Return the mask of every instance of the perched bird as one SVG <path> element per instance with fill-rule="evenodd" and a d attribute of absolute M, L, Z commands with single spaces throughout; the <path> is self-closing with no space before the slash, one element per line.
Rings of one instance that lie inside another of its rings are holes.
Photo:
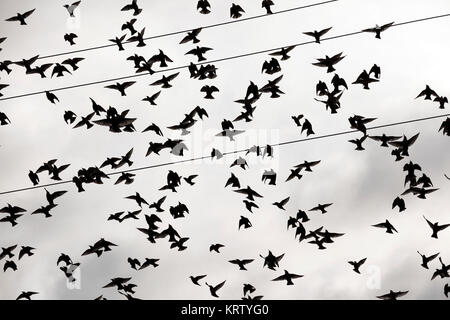
<path fill-rule="evenodd" d="M 243 12 L 244 13 L 245 13 L 244 9 L 239 5 L 232 3 L 230 10 L 230 17 L 234 19 L 237 19 L 241 17 Z"/>
<path fill-rule="evenodd" d="M 116 84 L 112 85 L 105 86 L 105 88 L 116 90 L 120 92 L 121 96 L 126 96 L 125 90 L 130 87 L 136 83 L 135 81 L 131 81 L 129 82 L 125 82 L 121 83 L 117 82 Z"/>
<path fill-rule="evenodd" d="M 359 268 L 366 262 L 367 258 L 364 258 L 358 261 L 348 261 L 349 264 L 353 266 L 353 271 L 354 271 L 359 274 L 360 272 Z"/>
<path fill-rule="evenodd" d="M 66 8 L 68 12 L 70 17 L 75 17 L 74 12 L 79 5 L 80 5 L 81 1 L 76 1 L 78 2 L 75 2 L 70 5 L 64 5 L 64 8 Z"/>
<path fill-rule="evenodd" d="M 362 30 L 362 32 L 366 32 L 375 33 L 375 37 L 378 39 L 381 39 L 381 33 L 385 31 L 389 28 L 394 25 L 394 22 L 390 22 L 392 23 L 385 24 L 381 26 L 376 25 L 375 27 Z"/>
<path fill-rule="evenodd" d="M 390 291 L 390 292 L 386 294 L 379 296 L 377 296 L 378 299 L 387 300 L 396 300 L 400 297 L 404 296 L 405 295 L 409 292 L 407 291 L 401 291 L 395 292 L 391 290 Z"/>
<path fill-rule="evenodd" d="M 209 284 L 205 282 L 205 284 L 209 287 L 211 295 L 214 297 L 219 298 L 217 294 L 218 290 L 219 290 L 223 287 L 226 282 L 227 281 L 223 281 L 223 282 L 215 286 L 209 285 Z"/>
<path fill-rule="evenodd" d="M 137 3 L 137 0 L 132 0 L 132 3 L 125 6 L 120 10 L 123 11 L 133 11 L 133 16 L 135 16 L 139 15 L 142 11 L 141 7 L 140 9 Z"/>
<path fill-rule="evenodd" d="M 64 36 L 64 40 L 70 44 L 71 46 L 76 45 L 75 40 L 75 39 L 79 37 L 74 33 L 66 33 Z"/>
<path fill-rule="evenodd" d="M 312 32 L 304 32 L 304 34 L 315 38 L 316 43 L 320 44 L 320 38 L 330 31 L 333 28 L 331 27 L 329 28 L 327 28 L 320 31 L 316 31 L 316 30 Z"/>
<path fill-rule="evenodd" d="M 26 12 L 22 14 L 18 13 L 17 14 L 16 16 L 9 18 L 4 21 L 6 21 L 10 22 L 19 21 L 21 25 L 27 25 L 26 21 L 24 20 L 26 19 L 37 9 L 33 9 L 31 10 Z"/>
<path fill-rule="evenodd" d="M 296 279 L 303 277 L 303 275 L 292 274 L 290 273 L 286 270 L 284 270 L 284 274 L 272 280 L 273 281 L 286 281 L 286 284 L 289 285 L 294 285 L 293 281 L 291 280 Z"/>
<path fill-rule="evenodd" d="M 450 224 L 439 225 L 439 223 L 438 222 L 434 223 L 430 222 L 424 215 L 424 218 L 432 230 L 432 234 L 431 237 L 434 238 L 438 239 L 438 232 L 442 231 L 449 227 L 450 225 Z"/>
<path fill-rule="evenodd" d="M 343 54 L 342 52 L 330 57 L 328 55 L 324 58 L 322 58 L 316 59 L 319 61 L 315 63 L 312 63 L 313 65 L 321 67 L 326 67 L 327 69 L 327 73 L 330 73 L 335 71 L 334 65 L 335 65 L 345 58 L 346 57 L 341 55 Z"/>

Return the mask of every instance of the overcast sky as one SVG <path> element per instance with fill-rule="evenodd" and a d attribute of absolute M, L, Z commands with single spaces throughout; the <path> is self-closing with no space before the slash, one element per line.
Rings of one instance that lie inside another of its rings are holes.
<path fill-rule="evenodd" d="M 403 163 L 395 163 L 389 151 L 372 141 L 366 141 L 366 151 L 358 153 L 348 141 L 359 134 L 276 147 L 273 161 L 262 161 L 254 155 L 246 156 L 251 167 L 245 171 L 230 165 L 236 154 L 217 161 L 197 161 L 138 172 L 132 185 L 113 185 L 116 176 L 102 185 L 87 185 L 85 193 L 77 193 L 73 184 L 49 188 L 70 191 L 60 199 L 51 219 L 28 214 L 46 203 L 44 189 L 0 196 L 0 205 L 13 204 L 29 210 L 14 229 L 8 224 L 0 224 L 0 248 L 15 244 L 35 246 L 36 254 L 19 262 L 17 272 L 0 273 L 0 299 L 14 299 L 22 291 L 39 291 L 38 299 L 93 299 L 101 294 L 110 299 L 122 299 L 115 289 L 101 289 L 113 277 L 133 277 L 132 282 L 137 284 L 136 297 L 144 299 L 210 299 L 209 288 L 193 286 L 189 275 L 207 274 L 207 282 L 211 284 L 228 281 L 218 294 L 224 299 L 241 299 L 243 283 L 251 283 L 265 299 L 371 299 L 390 290 L 409 290 L 408 299 L 443 299 L 444 280 L 430 278 L 440 263 L 435 259 L 428 271 L 422 268 L 418 250 L 429 255 L 440 252 L 444 262 L 449 263 L 450 230 L 443 231 L 437 240 L 430 237 L 431 231 L 422 216 L 441 223 L 450 223 L 448 207 L 450 183 L 443 175 L 449 173 L 450 139 L 437 132 L 444 118 L 372 132 L 411 136 L 420 132 L 420 137 L 411 150 L 411 160 L 420 164 L 439 190 L 425 201 L 407 195 L 407 210 L 401 214 L 391 209 L 392 200 L 404 191 Z M 303 138 L 290 116 L 302 114 L 310 120 L 317 135 L 349 130 L 348 117 L 357 114 L 378 119 L 372 124 L 377 125 L 446 113 L 434 103 L 414 99 L 427 83 L 441 95 L 448 93 L 450 19 L 446 18 L 389 29 L 379 41 L 370 33 L 295 48 L 288 61 L 282 62 L 281 99 L 270 99 L 266 94 L 257 103 L 254 122 L 235 122 L 236 129 L 247 130 L 233 143 L 216 135 L 223 119 L 233 120 L 242 110 L 233 100 L 243 98 L 250 80 L 261 86 L 274 77 L 261 73 L 261 66 L 269 55 L 257 55 L 216 64 L 218 77 L 213 80 L 191 80 L 186 69 L 173 82 L 173 88 L 163 91 L 155 108 L 140 100 L 160 89 L 148 85 L 162 75 L 140 77 L 124 98 L 104 84 L 57 92 L 60 103 L 52 106 L 43 94 L 0 102 L 0 110 L 8 115 L 13 124 L 0 127 L 0 191 L 32 186 L 26 174 L 46 161 L 57 158 L 60 164 L 72 164 L 61 176 L 64 180 L 71 179 L 80 168 L 99 165 L 108 157 L 123 155 L 134 146 L 133 168 L 183 159 L 163 151 L 160 156 L 145 157 L 149 141 L 161 142 L 165 139 L 141 130 L 153 122 L 161 127 L 166 137 L 179 138 L 179 133 L 165 128 L 180 122 L 196 105 L 206 108 L 209 117 L 193 126 L 190 135 L 182 137 L 189 149 L 184 159 L 210 154 L 212 147 L 227 151 Z M 333 26 L 329 36 L 343 34 L 394 21 L 400 22 L 449 13 L 450 3 L 446 0 L 343 0 L 330 4 L 205 30 L 200 35 L 200 45 L 214 48 L 205 55 L 209 60 L 288 45 L 310 40 L 303 32 Z M 36 7 L 37 2 L 4 0 L 0 2 L 0 37 L 9 37 L 1 46 L 0 60 L 14 60 L 107 44 L 109 39 L 122 35 L 121 25 L 132 18 L 132 13 L 119 11 L 128 1 L 82 1 L 74 19 L 69 19 L 62 1 L 42 0 L 25 26 L 3 20 Z M 121 53 L 115 47 L 38 61 L 38 63 L 60 62 L 70 56 L 85 58 L 77 72 L 61 78 L 26 76 L 22 68 L 14 66 L 11 75 L 2 72 L 0 82 L 11 85 L 2 91 L 4 97 L 134 74 L 133 63 L 124 59 L 135 53 L 150 57 L 161 49 L 175 62 L 169 66 L 185 65 L 197 59 L 185 55 L 193 44 L 178 45 L 184 34 L 150 40 L 143 49 L 129 43 Z M 141 1 L 143 11 L 137 18 L 137 30 L 146 27 L 146 37 L 230 20 L 229 15 L 230 0 L 211 0 L 212 14 L 202 15 L 196 11 L 197 1 Z M 137 204 L 123 198 L 137 191 L 150 203 L 167 194 L 164 208 L 185 202 L 191 212 L 186 218 L 173 220 L 168 211 L 160 214 L 162 229 L 171 223 L 182 235 L 190 238 L 185 251 L 170 250 L 166 239 L 151 245 L 136 228 L 145 226 L 143 215 L 139 221 L 107 222 L 109 214 L 124 210 L 138 210 Z M 332 75 L 310 64 L 316 59 L 344 51 L 345 59 L 337 65 L 337 73 L 351 84 L 361 72 L 376 63 L 381 67 L 381 80 L 368 91 L 352 84 L 342 99 L 342 109 L 333 116 L 314 100 L 316 83 L 320 80 L 330 82 Z M 114 134 L 101 127 L 73 129 L 63 121 L 64 109 L 84 116 L 91 112 L 90 96 L 104 107 L 114 106 L 137 118 L 135 133 Z M 295 230 L 286 231 L 286 221 L 300 209 L 306 210 L 327 201 L 335 203 L 325 215 L 310 213 L 311 221 L 304 226 L 310 231 L 323 225 L 328 231 L 346 233 L 322 252 L 313 245 L 294 239 Z M 223 187 L 231 172 L 238 176 L 243 186 L 249 185 L 264 196 L 252 214 L 244 209 L 243 196 Z M 55 262 L 62 251 L 81 264 L 80 288 L 71 290 Z M 198 174 L 197 183 L 191 187 L 184 183 L 177 193 L 156 191 L 164 184 L 169 168 L 184 176 Z M 301 179 L 284 183 L 290 168 L 304 161 L 320 160 L 321 164 Z M 81 257 L 81 253 L 102 237 L 119 245 L 99 258 L 92 255 Z M 160 267 L 133 271 L 127 263 L 128 258 L 160 258 Z M 285 255 L 277 271 L 268 270 L 259 256 L 269 251 Z M 246 10 L 243 17 L 264 14 L 260 0 L 235 0 Z M 284 271 L 305 275 L 292 286 L 270 281 Z M 274 11 L 310 4 L 315 1 L 275 0 Z M 370 226 L 388 219 L 400 232 L 392 236 Z M 213 84 L 220 89 L 215 100 L 204 100 L 200 88 L 205 84 Z M 276 187 L 261 182 L 261 172 L 271 168 L 279 174 Z M 245 271 L 239 271 L 228 259 L 255 259 Z M 359 275 L 353 272 L 347 261 L 368 258 Z M 253 228 L 238 231 L 238 221 L 242 214 L 253 222 Z M 62 38 L 68 31 L 78 34 L 77 45 L 71 48 Z M 270 204 L 289 196 L 290 200 L 284 213 Z M 224 243 L 222 254 L 211 254 L 208 249 L 211 243 Z M 41 183 L 51 182 L 44 173 Z"/>

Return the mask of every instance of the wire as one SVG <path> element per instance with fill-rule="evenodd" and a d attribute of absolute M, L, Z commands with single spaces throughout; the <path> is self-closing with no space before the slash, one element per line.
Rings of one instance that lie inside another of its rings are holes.
<path fill-rule="evenodd" d="M 208 25 L 201 27 L 194 28 L 156 35 L 143 38 L 143 40 L 149 40 L 186 33 L 192 31 L 196 29 L 207 29 L 247 21 L 256 19 L 290 12 L 304 9 L 317 6 L 324 5 L 330 3 L 340 1 L 338 0 L 328 0 L 330 1 L 325 1 L 307 5 L 292 8 L 278 11 L 271 14 L 264 14 L 240 19 Z M 71 54 L 84 52 L 91 51 L 99 49 L 107 48 L 116 46 L 116 44 L 109 44 L 107 45 L 97 46 L 78 50 L 65 52 L 39 57 L 38 59 L 44 59 L 67 55 Z M 123 44 L 133 43 L 137 41 L 124 41 Z"/>
<path fill-rule="evenodd" d="M 86 83 L 47 90 L 28 93 L 8 97 L 0 98 L 0 101 L 4 101 L 36 95 L 43 94 L 47 92 L 54 92 L 66 90 L 88 86 L 133 78 L 142 77 L 140 76 L 150 75 L 150 73 L 141 73 L 132 75 L 102 80 Z M 315 43 L 315 41 L 307 41 L 309 42 L 304 42 L 286 46 L 268 49 L 227 57 L 207 61 L 193 64 L 197 65 L 212 64 L 214 63 L 246 57 L 270 52 L 282 49 L 290 46 L 297 47 Z M 450 13 L 441 15 L 417 19 L 399 23 L 393 25 L 391 28 L 430 20 L 442 18 L 450 16 Z M 363 33 L 363 31 L 356 31 L 358 32 L 353 32 L 321 39 L 321 42 L 341 38 L 357 35 Z M 183 66 L 173 67 L 154 71 L 154 73 L 163 73 L 188 68 L 188 64 Z"/>
<path fill-rule="evenodd" d="M 200 160 L 210 159 L 212 156 L 202 156 L 200 157 L 192 158 L 163 163 L 115 172 L 106 174 L 108 177 L 121 174 L 141 171 L 184 163 L 197 161 Z M 270 145 L 272 147 L 278 147 L 310 141 L 318 140 L 350 134 L 358 132 L 358 130 L 352 130 L 348 131 L 345 131 L 301 139 L 287 141 Z M 398 122 L 375 126 L 367 128 L 367 131 L 408 124 L 437 119 L 450 116 L 450 114 L 443 114 L 434 116 L 419 118 Z M 67 180 L 48 184 L 0 192 L 0 195 L 10 194 L 37 189 L 72 183 L 72 180 Z M 246 149 L 236 150 L 223 153 L 223 156 L 246 152 L 250 149 Z"/>

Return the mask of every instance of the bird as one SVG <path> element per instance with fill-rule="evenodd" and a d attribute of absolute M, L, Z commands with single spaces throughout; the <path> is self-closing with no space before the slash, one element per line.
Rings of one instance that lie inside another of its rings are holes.
<path fill-rule="evenodd" d="M 206 277 L 206 275 L 201 275 L 197 276 L 191 276 L 189 277 L 193 284 L 200 286 L 201 286 L 199 282 L 202 279 Z"/>
<path fill-rule="evenodd" d="M 422 254 L 418 251 L 417 251 L 419 255 L 420 255 L 422 259 L 422 263 L 421 266 L 426 269 L 429 269 L 428 264 L 428 263 L 432 261 L 439 256 L 439 253 L 435 254 L 432 255 L 427 257 L 425 254 Z"/>
<path fill-rule="evenodd" d="M 92 128 L 94 126 L 90 121 L 93 117 L 95 114 L 95 112 L 93 112 L 84 117 L 82 116 L 81 115 L 81 120 L 72 128 L 76 129 L 74 128 L 79 128 L 84 126 L 88 129 Z"/>
<path fill-rule="evenodd" d="M 46 192 L 46 198 L 48 202 L 50 205 L 54 205 L 54 201 L 58 198 L 68 192 L 64 190 L 62 191 L 58 191 L 51 193 L 46 189 L 44 187 L 44 189 Z"/>
<path fill-rule="evenodd" d="M 143 198 L 142 198 L 138 192 L 136 192 L 135 195 L 133 195 L 125 197 L 126 199 L 135 200 L 138 205 L 138 206 L 142 208 L 142 204 L 144 204 L 149 205 L 147 201 Z"/>
<path fill-rule="evenodd" d="M 364 135 L 364 136 L 358 139 L 355 139 L 349 140 L 349 142 L 355 144 L 356 146 L 355 150 L 360 151 L 362 151 L 366 149 L 363 146 L 363 142 L 366 140 L 367 136 L 368 135 Z"/>
<path fill-rule="evenodd" d="M 369 72 L 369 76 L 373 73 L 375 78 L 378 79 L 380 78 L 381 72 L 381 68 L 376 64 L 374 64 L 371 68 Z"/>
<path fill-rule="evenodd" d="M 229 260 L 230 263 L 239 266 L 239 270 L 246 271 L 247 271 L 246 266 L 248 264 L 249 264 L 255 260 L 251 259 L 246 259 L 242 260 L 238 259 L 233 259 L 235 260 Z"/>
<path fill-rule="evenodd" d="M 215 92 L 219 92 L 219 89 L 217 87 L 213 86 L 206 85 L 201 88 L 200 92 L 204 92 L 205 94 L 204 99 L 214 99 L 213 94 Z"/>
<path fill-rule="evenodd" d="M 131 268 L 137 270 L 137 267 L 140 267 L 141 265 L 140 261 L 138 259 L 129 257 L 127 260 L 127 261 L 130 265 Z"/>
<path fill-rule="evenodd" d="M 158 267 L 158 263 L 159 259 L 155 259 L 145 258 L 145 261 L 144 261 L 139 269 L 140 270 L 144 269 L 150 266 L 152 266 L 154 268 Z"/>
<path fill-rule="evenodd" d="M 6 261 L 4 265 L 3 270 L 5 272 L 9 269 L 14 270 L 12 271 L 17 271 L 17 266 L 15 262 L 10 260 Z"/>
<path fill-rule="evenodd" d="M 179 72 L 168 76 L 163 75 L 161 79 L 154 82 L 149 85 L 155 86 L 159 86 L 159 85 L 163 88 L 170 88 L 173 86 L 169 83 L 173 80 L 179 75 Z"/>
<path fill-rule="evenodd" d="M 281 60 L 284 61 L 289 59 L 291 57 L 287 54 L 295 48 L 295 46 L 287 46 L 289 47 L 284 47 L 279 49 L 279 50 L 269 54 L 269 55 L 274 56 L 281 56 Z"/>
<path fill-rule="evenodd" d="M 417 99 L 421 97 L 424 97 L 424 100 L 432 100 L 432 97 L 438 97 L 438 94 L 432 89 L 431 89 L 429 85 L 426 85 L 426 88 L 422 91 L 419 94 L 416 98 Z"/>
<path fill-rule="evenodd" d="M 193 55 L 197 56 L 198 62 L 205 61 L 206 59 L 204 56 L 205 53 L 214 49 L 207 47 L 201 47 L 197 46 L 197 47 L 187 52 L 185 55 Z"/>
<path fill-rule="evenodd" d="M 76 45 L 75 40 L 77 38 L 78 38 L 77 34 L 73 33 L 66 33 L 64 36 L 64 40 L 70 44 L 71 46 Z"/>
<path fill-rule="evenodd" d="M 199 0 L 197 6 L 197 11 L 198 9 L 201 14 L 208 14 L 212 11 L 210 11 L 211 6 L 208 0 Z"/>
<path fill-rule="evenodd" d="M 131 81 L 129 82 L 125 82 L 121 83 L 117 82 L 116 84 L 105 86 L 105 88 L 116 90 L 120 92 L 121 96 L 126 96 L 126 94 L 125 90 L 130 87 L 136 83 L 135 81 Z"/>
<path fill-rule="evenodd" d="M 46 97 L 51 103 L 56 104 L 55 100 L 56 101 L 60 102 L 59 101 L 59 100 L 55 94 L 51 92 L 47 91 L 45 92 L 46 96 Z"/>
<path fill-rule="evenodd" d="M 259 206 L 255 203 L 251 201 L 243 200 L 244 203 L 246 207 L 246 209 L 252 213 L 253 213 L 252 210 L 254 208 L 259 208 Z"/>
<path fill-rule="evenodd" d="M 141 132 L 145 132 L 152 131 L 155 133 L 160 136 L 163 136 L 163 134 L 161 130 L 156 124 L 153 123 L 150 125 Z"/>
<path fill-rule="evenodd" d="M 348 261 L 349 264 L 353 266 L 353 271 L 354 271 L 359 274 L 360 272 L 359 268 L 366 262 L 367 258 L 364 258 L 358 261 Z"/>
<path fill-rule="evenodd" d="M 133 11 L 133 16 L 135 16 L 139 15 L 142 11 L 141 7 L 140 9 L 137 3 L 137 0 L 132 0 L 132 3 L 125 6 L 120 10 L 123 11 Z"/>
<path fill-rule="evenodd" d="M 445 109 L 445 104 L 448 104 L 448 98 L 443 96 L 436 96 L 434 100 L 432 101 L 437 102 L 438 102 L 440 106 L 439 108 L 441 109 Z"/>
<path fill-rule="evenodd" d="M 386 221 L 385 222 L 374 225 L 373 226 L 373 227 L 382 228 L 386 229 L 386 233 L 388 233 L 393 234 L 394 230 L 396 232 L 398 232 L 394 226 L 386 219 Z"/>
<path fill-rule="evenodd" d="M 247 188 L 236 190 L 233 191 L 239 193 L 246 195 L 248 200 L 253 201 L 255 200 L 255 197 L 261 198 L 264 196 L 262 196 L 251 188 L 250 186 L 247 186 Z"/>
<path fill-rule="evenodd" d="M 390 292 L 386 294 L 379 296 L 377 296 L 378 299 L 387 300 L 397 300 L 398 298 L 403 296 L 407 294 L 409 292 L 407 291 L 401 291 L 395 292 L 391 290 L 390 291 Z"/>
<path fill-rule="evenodd" d="M 28 291 L 22 291 L 20 295 L 15 299 L 18 300 L 31 300 L 31 297 L 34 295 L 38 294 L 38 292 Z"/>
<path fill-rule="evenodd" d="M 164 211 L 161 207 L 161 206 L 164 202 L 166 198 L 166 196 L 163 197 L 156 202 L 149 205 L 149 208 L 153 208 L 156 209 L 157 212 L 164 212 Z"/>
<path fill-rule="evenodd" d="M 389 143 L 392 142 L 393 142 L 398 140 L 402 138 L 399 136 L 387 136 L 387 135 L 383 133 L 381 136 L 368 136 L 370 139 L 381 142 L 381 147 L 389 147 Z"/>
<path fill-rule="evenodd" d="M 389 145 L 393 146 L 399 149 L 400 151 L 402 156 L 409 156 L 409 149 L 417 140 L 420 134 L 420 133 L 417 134 L 408 139 L 406 136 L 403 136 L 403 140 L 401 141 L 397 141 L 389 142 Z"/>
<path fill-rule="evenodd" d="M 449 227 L 450 225 L 450 224 L 448 224 L 440 225 L 438 222 L 434 223 L 430 222 L 424 215 L 424 218 L 432 230 L 432 234 L 431 237 L 434 238 L 438 239 L 438 232 L 442 231 Z"/>
<path fill-rule="evenodd" d="M 187 177 L 182 178 L 190 185 L 192 186 L 196 183 L 193 180 L 197 177 L 199 176 L 197 175 L 191 175 Z"/>
<path fill-rule="evenodd" d="M 125 22 L 126 23 L 122 24 L 121 29 L 122 31 L 129 30 L 131 34 L 132 35 L 133 35 L 138 32 L 137 31 L 134 27 L 135 22 L 136 24 L 137 19 L 130 19 L 132 20 Z"/>
<path fill-rule="evenodd" d="M 238 230 L 240 230 L 241 227 L 244 227 L 244 229 L 248 229 L 248 228 L 252 227 L 252 225 L 249 219 L 243 216 L 241 216 L 239 222 Z"/>
<path fill-rule="evenodd" d="M 226 282 L 227 281 L 224 281 L 215 286 L 209 284 L 205 282 L 206 285 L 208 286 L 210 290 L 210 294 L 214 297 L 219 298 L 219 296 L 217 294 L 218 290 L 219 290 L 223 287 Z"/>
<path fill-rule="evenodd" d="M 157 105 L 155 101 L 159 96 L 161 92 L 162 91 L 159 91 L 157 92 L 151 96 L 147 96 L 141 101 L 145 101 L 150 103 L 150 105 L 155 106 Z"/>
<path fill-rule="evenodd" d="M 269 14 L 273 14 L 272 10 L 271 9 L 271 8 L 274 4 L 272 0 L 262 0 L 262 8 L 265 8 L 266 9 L 266 13 Z M 244 295 L 245 297 L 245 292 Z"/>
<path fill-rule="evenodd" d="M 44 218 L 48 218 L 52 217 L 52 214 L 49 212 L 57 206 L 56 204 L 48 204 L 50 205 L 42 206 L 40 207 L 42 208 L 37 209 L 31 213 L 32 215 L 35 214 L 42 214 L 46 217 Z"/>
<path fill-rule="evenodd" d="M 52 63 L 45 63 L 43 64 L 35 67 L 28 72 L 27 70 L 27 73 L 32 74 L 36 74 L 40 75 L 42 79 L 46 78 L 45 72 L 54 64 Z"/>
<path fill-rule="evenodd" d="M 154 64 L 152 63 L 159 62 L 160 64 L 160 68 L 167 67 L 167 62 L 173 62 L 163 51 L 159 49 L 159 53 L 154 55 L 150 58 L 149 63 Z"/>
<path fill-rule="evenodd" d="M 29 170 L 29 172 L 28 176 L 30 180 L 33 183 L 33 187 L 34 186 L 38 185 L 40 180 L 39 181 L 39 176 L 36 174 L 38 173 L 36 173 L 31 170 Z"/>
<path fill-rule="evenodd" d="M 125 50 L 123 46 L 123 43 L 126 37 L 126 35 L 122 35 L 119 39 L 119 37 L 115 37 L 114 39 L 109 39 L 109 41 L 115 43 L 118 47 L 119 51 L 123 51 Z"/>
<path fill-rule="evenodd" d="M 389 28 L 394 25 L 394 22 L 390 22 L 392 23 L 385 24 L 381 26 L 376 25 L 375 27 L 366 29 L 363 29 L 362 32 L 366 32 L 375 33 L 375 38 L 380 39 L 381 39 L 381 33 L 385 31 Z"/>
<path fill-rule="evenodd" d="M 293 281 L 291 280 L 296 279 L 303 277 L 303 275 L 292 274 L 290 273 L 286 270 L 284 270 L 284 274 L 272 280 L 273 281 L 286 281 L 286 284 L 289 285 L 294 285 Z"/>
<path fill-rule="evenodd" d="M 406 207 L 404 199 L 397 197 L 394 201 L 392 205 L 392 209 L 395 209 L 393 208 L 398 207 L 400 213 L 406 210 Z"/>
<path fill-rule="evenodd" d="M 187 32 L 187 35 L 178 43 L 181 44 L 187 43 L 191 41 L 195 44 L 200 42 L 201 41 L 197 38 L 200 33 L 202 30 L 202 28 L 198 28 L 194 29 L 189 32 Z"/>
<path fill-rule="evenodd" d="M 26 19 L 33 13 L 34 13 L 36 9 L 32 9 L 22 14 L 21 13 L 17 13 L 17 15 L 13 17 L 6 19 L 5 21 L 11 22 L 18 21 L 20 22 L 20 25 L 27 25 L 26 21 L 24 20 Z"/>
<path fill-rule="evenodd" d="M 1 247 L 2 251 L 0 254 L 0 262 L 3 258 L 8 257 L 10 259 L 14 257 L 15 256 L 14 251 L 17 247 L 17 245 L 13 245 L 6 248 L 2 248 Z"/>
<path fill-rule="evenodd" d="M 210 245 L 209 250 L 210 252 L 215 251 L 216 253 L 220 253 L 220 249 L 224 247 L 224 245 L 217 243 L 218 244 L 214 244 Z"/>
<path fill-rule="evenodd" d="M 72 67 L 73 71 L 75 71 L 79 69 L 78 64 L 79 63 L 85 59 L 83 58 L 70 58 L 63 61 L 62 64 L 64 64 L 68 65 Z"/>
<path fill-rule="evenodd" d="M 263 267 L 267 267 L 271 270 L 275 270 L 274 271 L 279 267 L 279 263 L 282 259 L 284 256 L 284 254 L 282 254 L 278 256 L 274 255 L 269 249 L 268 255 L 264 257 L 265 256 L 260 255 L 260 257 L 264 259 L 264 262 Z"/>
<path fill-rule="evenodd" d="M 377 82 L 380 80 L 373 78 L 371 78 L 369 72 L 368 74 L 366 70 L 364 70 L 352 84 L 362 84 L 364 89 L 366 90 L 370 90 L 369 84 L 372 83 Z"/>
<path fill-rule="evenodd" d="M 245 11 L 244 10 L 241 6 L 234 3 L 232 3 L 230 10 L 230 17 L 234 19 L 236 19 L 240 18 Z"/>
<path fill-rule="evenodd" d="M 70 5 L 64 5 L 64 8 L 66 8 L 68 12 L 70 17 L 75 17 L 74 12 L 79 5 L 80 5 L 81 1 L 76 1 L 78 2 L 75 2 Z"/>
<path fill-rule="evenodd" d="M 315 42 L 319 44 L 320 44 L 320 38 L 330 31 L 333 28 L 331 27 L 318 31 L 308 32 L 304 32 L 304 34 L 315 38 Z"/>
<path fill-rule="evenodd" d="M 7 37 L 0 37 L 0 44 L 6 41 L 7 39 Z M 0 51 L 2 51 L 2 48 L 0 48 Z"/>
<path fill-rule="evenodd" d="M 130 174 L 132 173 L 123 172 L 120 177 L 116 180 L 115 184 L 119 184 L 123 182 L 127 185 L 133 183 L 134 181 L 135 174 Z"/>
<path fill-rule="evenodd" d="M 64 72 L 71 74 L 71 73 L 66 67 L 62 65 L 57 63 L 54 67 L 52 73 L 52 79 L 55 74 L 56 74 L 57 77 L 60 77 L 64 76 Z"/>
<path fill-rule="evenodd" d="M 324 58 L 317 58 L 318 62 L 314 63 L 312 63 L 313 65 L 321 67 L 326 67 L 327 69 L 327 73 L 330 73 L 335 71 L 334 65 L 335 65 L 345 58 L 345 56 L 342 56 L 343 52 L 342 52 L 330 57 L 328 55 Z"/>
<path fill-rule="evenodd" d="M 134 35 L 130 37 L 127 41 L 128 42 L 138 42 L 137 47 L 145 47 L 146 45 L 145 41 L 144 40 L 145 29 L 144 27 L 141 31 Z"/>
<path fill-rule="evenodd" d="M 333 205 L 333 203 L 330 203 L 326 204 L 320 204 L 313 208 L 308 211 L 319 211 L 323 214 L 327 213 L 327 210 L 326 209 L 332 205 Z"/>

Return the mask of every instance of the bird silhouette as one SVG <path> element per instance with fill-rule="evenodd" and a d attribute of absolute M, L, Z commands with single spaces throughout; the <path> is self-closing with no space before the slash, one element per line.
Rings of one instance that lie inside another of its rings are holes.
<path fill-rule="evenodd" d="M 140 14 L 143 10 L 140 8 L 139 7 L 137 3 L 137 0 L 132 0 L 131 4 L 129 4 L 125 6 L 120 10 L 123 11 L 133 11 L 133 16 L 136 16 Z"/>
<path fill-rule="evenodd" d="M 210 11 L 211 6 L 208 0 L 199 0 L 197 6 L 197 11 L 198 9 L 201 14 L 208 14 L 212 11 Z"/>
<path fill-rule="evenodd" d="M 21 13 L 17 13 L 17 15 L 13 17 L 6 19 L 5 21 L 11 22 L 15 22 L 16 21 L 20 22 L 20 25 L 27 25 L 26 21 L 25 21 L 31 14 L 35 12 L 36 9 L 32 9 L 22 14 Z"/>
<path fill-rule="evenodd" d="M 450 226 L 450 224 L 448 224 L 440 225 L 438 222 L 434 223 L 430 222 L 424 215 L 424 218 L 432 230 L 432 234 L 431 237 L 434 238 L 438 239 L 438 234 L 439 232 L 444 230 Z"/>
<path fill-rule="evenodd" d="M 358 261 L 348 261 L 349 264 L 353 266 L 353 271 L 354 271 L 359 274 L 360 272 L 359 268 L 366 262 L 367 258 L 364 258 Z"/>
<path fill-rule="evenodd" d="M 401 291 L 395 292 L 391 290 L 390 291 L 390 292 L 386 294 L 379 296 L 377 296 L 378 299 L 387 300 L 396 300 L 401 297 L 406 295 L 409 292 L 407 291 Z"/>
<path fill-rule="evenodd" d="M 244 9 L 241 6 L 234 3 L 232 3 L 230 10 L 230 17 L 234 19 L 237 19 L 241 17 L 243 12 L 244 13 L 245 13 Z"/>
<path fill-rule="evenodd" d="M 76 45 L 75 39 L 78 38 L 78 35 L 74 33 L 66 33 L 64 36 L 64 40 L 70 44 L 71 46 Z"/>
<path fill-rule="evenodd" d="M 439 253 L 435 254 L 432 255 L 427 257 L 426 255 L 422 254 L 418 251 L 417 251 L 419 255 L 420 255 L 422 259 L 422 263 L 421 266 L 426 269 L 429 269 L 428 263 L 432 261 L 439 256 Z"/>
<path fill-rule="evenodd" d="M 219 296 L 217 294 L 218 290 L 219 290 L 223 287 L 226 282 L 227 281 L 224 281 L 214 286 L 209 284 L 205 282 L 205 284 L 209 287 L 210 291 L 210 294 L 214 297 L 219 298 Z"/>
<path fill-rule="evenodd" d="M 386 219 L 386 221 L 385 222 L 374 225 L 373 226 L 373 227 L 382 228 L 386 229 L 386 233 L 388 233 L 393 234 L 394 230 L 396 232 L 398 232 L 394 226 Z"/>
<path fill-rule="evenodd" d="M 345 58 L 346 57 L 341 55 L 343 54 L 342 52 L 330 57 L 328 55 L 324 58 L 320 58 L 316 60 L 318 60 L 318 62 L 312 64 L 319 67 L 326 67 L 327 69 L 327 73 L 330 73 L 335 71 L 334 65 L 335 65 Z"/>
<path fill-rule="evenodd" d="M 303 277 L 303 275 L 292 274 L 290 273 L 286 270 L 284 270 L 284 274 L 272 280 L 273 281 L 286 281 L 286 284 L 289 285 L 294 285 L 293 281 L 291 280 L 296 279 Z"/>
<path fill-rule="evenodd" d="M 320 44 L 320 38 L 322 37 L 332 29 L 332 27 L 318 31 L 308 32 L 304 32 L 304 34 L 309 36 L 314 37 L 316 43 Z"/>
<path fill-rule="evenodd" d="M 80 5 L 81 1 L 79 1 L 72 3 L 71 5 L 67 5 L 67 4 L 63 6 L 65 7 L 68 12 L 70 17 L 75 17 L 74 12 L 79 5 Z"/>
<path fill-rule="evenodd" d="M 362 32 L 366 32 L 375 33 L 375 37 L 378 39 L 381 39 L 381 33 L 385 31 L 389 28 L 394 25 L 394 22 L 390 22 L 392 23 L 385 24 L 381 26 L 376 25 L 375 27 L 366 29 L 363 29 Z"/>

